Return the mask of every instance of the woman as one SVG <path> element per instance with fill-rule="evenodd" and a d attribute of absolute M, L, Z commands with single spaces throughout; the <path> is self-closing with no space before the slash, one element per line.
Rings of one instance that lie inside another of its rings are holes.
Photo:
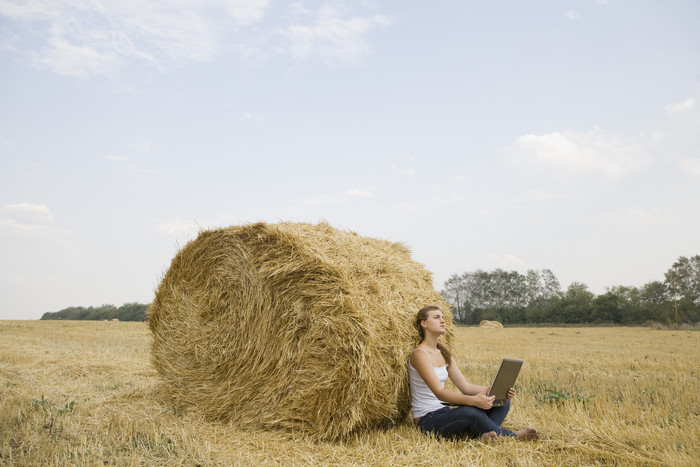
<path fill-rule="evenodd" d="M 494 440 L 499 436 L 510 436 L 528 440 L 536 439 L 540 436 L 536 429 L 527 427 L 514 432 L 500 427 L 510 408 L 510 400 L 502 407 L 492 407 L 495 396 L 487 396 L 488 388 L 467 382 L 447 348 L 437 340 L 446 332 L 443 314 L 437 306 L 428 306 L 419 311 L 415 322 L 421 341 L 417 348 L 413 350 L 409 358 L 409 378 L 414 422 L 422 430 L 442 437 L 453 438 L 464 436 L 478 437 L 485 441 Z M 446 390 L 444 384 L 448 377 L 462 393 Z M 508 399 L 515 397 L 515 391 L 512 387 L 508 393 Z M 444 402 L 457 407 L 444 406 Z"/>

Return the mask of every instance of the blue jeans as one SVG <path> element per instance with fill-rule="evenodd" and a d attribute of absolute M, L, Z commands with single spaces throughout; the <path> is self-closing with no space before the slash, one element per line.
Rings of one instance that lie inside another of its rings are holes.
<path fill-rule="evenodd" d="M 471 406 L 446 407 L 429 413 L 419 419 L 418 426 L 421 430 L 432 433 L 439 437 L 456 438 L 466 435 L 470 437 L 478 437 L 487 432 L 494 431 L 499 436 L 517 436 L 512 431 L 499 427 L 505 419 L 510 408 L 510 401 L 506 401 L 506 405 L 485 410 Z"/>

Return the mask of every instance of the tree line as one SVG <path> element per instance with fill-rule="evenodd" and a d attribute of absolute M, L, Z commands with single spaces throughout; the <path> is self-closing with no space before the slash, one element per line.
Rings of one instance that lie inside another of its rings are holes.
<path fill-rule="evenodd" d="M 608 324 L 637 325 L 652 322 L 671 324 L 700 323 L 700 254 L 689 258 L 681 256 L 665 274 L 663 281 L 653 281 L 639 287 L 616 286 L 597 296 L 583 283 L 574 282 L 563 292 L 557 278 L 550 269 L 528 270 L 525 274 L 499 269 L 488 271 L 479 270 L 452 275 L 444 284 L 442 295 L 451 304 L 455 320 L 462 324 L 477 324 L 483 319 L 500 321 L 505 324 Z M 71 307 L 55 312 L 47 312 L 42 315 L 41 320 L 95 320 L 146 321 L 148 304 L 127 303 L 119 307 L 109 304 L 96 307 Z"/>
<path fill-rule="evenodd" d="M 445 283 L 441 294 L 451 305 L 456 322 L 464 324 L 476 324 L 485 319 L 499 321 L 505 324 L 609 324 L 636 325 L 654 322 L 669 324 L 700 323 L 700 254 L 689 258 L 682 256 L 665 273 L 663 281 L 652 281 L 640 287 L 617 286 L 608 288 L 606 293 L 597 295 L 591 292 L 585 284 L 574 282 L 564 291 L 560 290 L 559 281 L 549 269 L 529 270 L 524 274 L 498 269 L 491 271 L 478 270 L 461 274 L 453 274 Z"/>
<path fill-rule="evenodd" d="M 119 307 L 108 303 L 98 307 L 69 307 L 56 312 L 47 312 L 42 315 L 41 320 L 108 320 L 117 319 L 121 321 L 147 321 L 147 316 L 146 311 L 149 305 L 137 303 L 127 303 Z"/>

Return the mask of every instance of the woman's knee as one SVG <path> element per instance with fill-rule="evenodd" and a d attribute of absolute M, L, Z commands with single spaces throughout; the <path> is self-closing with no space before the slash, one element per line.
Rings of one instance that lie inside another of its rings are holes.
<path fill-rule="evenodd" d="M 476 417 L 480 416 L 486 413 L 481 409 L 476 407 L 470 406 L 459 406 L 454 409 L 455 415 L 459 414 L 460 416 L 469 417 Z"/>

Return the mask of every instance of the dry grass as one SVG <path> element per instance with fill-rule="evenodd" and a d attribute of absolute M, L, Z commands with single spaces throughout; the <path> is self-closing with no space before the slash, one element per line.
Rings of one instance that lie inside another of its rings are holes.
<path fill-rule="evenodd" d="M 501 329 L 457 328 L 453 350 L 469 380 L 485 383 L 495 371 L 501 356 L 523 357 L 526 362 L 519 381 L 519 395 L 505 425 L 514 429 L 528 424 L 540 428 L 543 437 L 538 443 L 504 440 L 488 445 L 475 441 L 441 442 L 418 433 L 409 422 L 359 433 L 342 442 L 319 442 L 303 434 L 280 431 L 243 430 L 227 423 L 206 421 L 195 413 L 180 413 L 167 404 L 150 359 L 151 334 L 144 323 L 106 322 L 0 321 L 0 465 L 9 465 L 377 465 L 631 465 L 696 465 L 700 455 L 700 369 L 696 363 L 700 350 L 700 332 L 637 328 L 511 328 Z"/>

